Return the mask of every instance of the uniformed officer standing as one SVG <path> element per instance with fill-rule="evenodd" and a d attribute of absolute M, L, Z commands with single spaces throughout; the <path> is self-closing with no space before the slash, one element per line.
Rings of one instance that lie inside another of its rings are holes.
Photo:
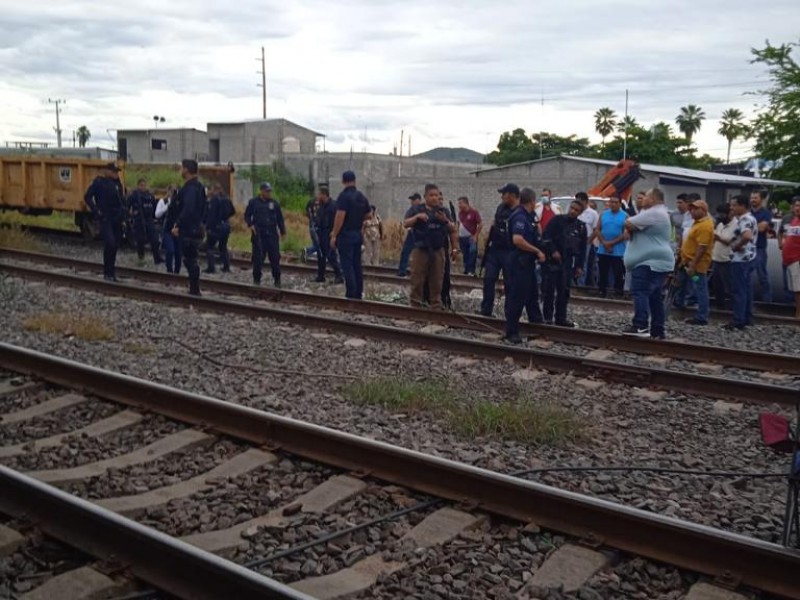
<path fill-rule="evenodd" d="M 269 258 L 272 275 L 275 287 L 281 287 L 280 251 L 279 236 L 285 237 L 286 231 L 284 220 L 279 202 L 272 197 L 271 185 L 266 182 L 260 185 L 260 194 L 250 200 L 245 212 L 245 221 L 251 231 L 253 275 L 253 280 L 256 285 L 260 285 L 262 277 L 262 268 L 266 256 Z"/>
<path fill-rule="evenodd" d="M 498 279 L 502 271 L 505 287 L 509 277 L 508 265 L 511 249 L 510 237 L 508 231 L 508 222 L 511 214 L 519 204 L 520 189 L 516 184 L 510 183 L 498 190 L 503 200 L 496 211 L 489 233 L 489 239 L 486 251 L 483 292 L 483 299 L 479 313 L 485 316 L 492 316 L 495 296 L 495 288 Z"/>
<path fill-rule="evenodd" d="M 318 240 L 318 272 L 315 282 L 324 282 L 327 263 L 333 268 L 335 278 L 334 282 L 340 284 L 344 282 L 336 251 L 331 248 L 331 233 L 333 229 L 336 213 L 336 206 L 329 194 L 329 189 L 325 186 L 320 186 L 316 198 L 318 203 L 316 212 L 314 216 Z"/>
<path fill-rule="evenodd" d="M 410 302 L 412 306 L 424 306 L 424 289 L 427 283 L 429 304 L 432 309 L 441 309 L 443 305 L 442 300 L 442 288 L 445 269 L 447 238 L 450 237 L 453 256 L 458 252 L 457 228 L 449 218 L 446 210 L 441 204 L 440 192 L 436 184 L 425 184 L 424 203 L 417 206 L 410 212 L 411 216 L 404 221 L 404 226 L 412 229 L 414 238 L 414 248 L 411 254 L 411 285 Z"/>
<path fill-rule="evenodd" d="M 535 270 L 537 260 L 544 261 L 546 257 L 543 251 L 535 216 L 535 192 L 530 188 L 524 188 L 520 195 L 520 204 L 512 213 L 509 220 L 509 226 L 512 248 L 509 260 L 509 279 L 505 301 L 506 333 L 505 340 L 512 344 L 521 344 L 522 340 L 519 335 L 519 322 L 524 308 L 527 312 L 529 321 L 541 323 L 543 319 L 539 304 L 538 289 Z"/>
<path fill-rule="evenodd" d="M 555 325 L 565 327 L 575 327 L 575 323 L 567 319 L 567 308 L 573 278 L 580 276 L 587 250 L 587 233 L 585 224 L 577 218 L 583 210 L 583 204 L 578 200 L 572 200 L 567 214 L 557 215 L 552 218 L 543 232 L 543 242 L 547 256 L 547 261 L 542 267 L 543 310 L 545 322 L 549 324 L 554 321 Z"/>
<path fill-rule="evenodd" d="M 182 164 L 181 175 L 184 180 L 184 184 L 178 192 L 175 203 L 175 212 L 177 216 L 171 233 L 179 241 L 183 256 L 183 260 L 189 276 L 189 293 L 196 296 L 200 296 L 199 280 L 200 276 L 200 268 L 198 263 L 199 247 L 203 239 L 203 225 L 207 208 L 207 202 L 205 189 L 198 179 L 198 163 L 192 159 L 183 159 Z"/>
<path fill-rule="evenodd" d="M 225 194 L 221 184 L 215 182 L 212 186 L 212 197 L 209 199 L 205 225 L 206 229 L 206 252 L 207 264 L 206 273 L 215 273 L 214 248 L 218 246 L 223 272 L 230 272 L 230 260 L 227 245 L 230 234 L 230 227 L 229 220 L 235 213 L 235 209 L 231 200 Z"/>
<path fill-rule="evenodd" d="M 348 170 L 343 173 L 342 180 L 344 188 L 336 200 L 336 213 L 333 230 L 330 237 L 332 250 L 338 249 L 346 288 L 346 297 L 353 299 L 362 299 L 363 293 L 362 249 L 363 240 L 362 229 L 363 223 L 370 213 L 370 204 L 366 196 L 356 188 L 356 177 L 354 172 Z"/>
<path fill-rule="evenodd" d="M 84 200 L 98 223 L 104 246 L 103 256 L 104 270 L 104 279 L 108 281 L 118 281 L 115 275 L 115 265 L 117 250 L 122 241 L 123 231 L 123 224 L 127 211 L 123 189 L 118 174 L 120 170 L 114 163 L 108 163 L 103 170 L 103 174 L 95 178 L 85 193 Z"/>
<path fill-rule="evenodd" d="M 138 180 L 136 189 L 130 194 L 128 201 L 134 239 L 136 244 L 137 254 L 140 260 L 144 260 L 145 243 L 149 243 L 152 251 L 154 262 L 157 265 L 163 262 L 160 252 L 158 238 L 155 225 L 155 217 L 156 199 L 147 187 L 147 181 L 143 178 Z"/>

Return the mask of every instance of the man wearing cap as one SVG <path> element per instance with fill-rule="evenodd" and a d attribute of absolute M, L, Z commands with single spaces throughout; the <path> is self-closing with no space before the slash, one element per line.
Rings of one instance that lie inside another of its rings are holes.
<path fill-rule="evenodd" d="M 320 186 L 317 195 L 318 208 L 315 214 L 315 225 L 318 235 L 319 244 L 316 282 L 325 282 L 325 274 L 328 262 L 333 269 L 335 278 L 334 282 L 338 284 L 344 283 L 336 251 L 331 249 L 330 238 L 335 219 L 336 207 L 330 196 L 328 186 Z"/>
<path fill-rule="evenodd" d="M 483 289 L 483 298 L 479 314 L 486 316 L 492 316 L 495 296 L 495 287 L 501 271 L 504 279 L 504 287 L 508 285 L 510 274 L 508 262 L 511 250 L 511 240 L 508 227 L 511 214 L 519 205 L 520 190 L 516 184 L 509 183 L 498 190 L 502 200 L 496 211 L 489 233 L 489 238 L 484 258 L 485 266 Z"/>
<path fill-rule="evenodd" d="M 172 235 L 179 240 L 184 263 L 187 269 L 189 280 L 189 294 L 200 297 L 200 269 L 198 261 L 199 248 L 204 236 L 203 227 L 207 206 L 205 188 L 198 179 L 198 162 L 192 159 L 184 159 L 182 162 L 181 175 L 184 180 L 184 184 L 178 192 L 174 208 L 177 216 L 172 231 Z"/>
<path fill-rule="evenodd" d="M 370 213 L 370 204 L 366 196 L 356 188 L 356 177 L 353 171 L 348 170 L 343 173 L 342 178 L 343 190 L 339 195 L 336 201 L 336 213 L 333 230 L 330 236 L 331 246 L 334 250 L 338 249 L 342 272 L 345 280 L 346 298 L 357 299 L 363 298 L 363 275 L 361 257 L 363 240 L 362 229 L 364 221 Z"/>
<path fill-rule="evenodd" d="M 414 246 L 413 229 L 408 228 L 401 254 L 397 275 L 399 277 L 404 277 L 408 275 L 408 267 L 411 253 Z M 405 213 L 404 220 L 409 219 L 415 207 L 419 205 L 422 199 L 420 193 L 414 193 L 407 198 L 412 202 L 410 206 Z"/>
<path fill-rule="evenodd" d="M 104 280 L 109 281 L 118 281 L 115 275 L 115 265 L 117 250 L 122 241 L 123 229 L 123 224 L 127 211 L 123 189 L 118 174 L 120 170 L 115 163 L 107 163 L 104 168 L 102 175 L 95 178 L 85 193 L 84 200 L 98 223 L 104 246 L 103 256 L 104 270 Z"/>
<path fill-rule="evenodd" d="M 138 180 L 137 187 L 128 198 L 128 202 L 133 231 L 138 257 L 141 262 L 144 258 L 145 242 L 149 243 L 156 266 L 163 261 L 160 255 L 159 244 L 155 226 L 155 217 L 156 199 L 147 187 L 147 181 L 143 178 Z"/>
<path fill-rule="evenodd" d="M 265 257 L 269 258 L 272 275 L 275 287 L 281 287 L 281 279 L 279 237 L 283 238 L 286 234 L 285 224 L 280 205 L 272 196 L 270 183 L 265 182 L 260 185 L 259 195 L 250 200 L 245 212 L 245 221 L 251 231 L 253 280 L 256 285 L 261 285 L 262 269 Z"/>
<path fill-rule="evenodd" d="M 711 250 L 714 239 L 714 222 L 708 215 L 708 205 L 704 200 L 696 199 L 691 201 L 688 209 L 692 214 L 693 224 L 689 231 L 684 233 L 680 252 L 681 260 L 681 265 L 697 300 L 697 310 L 694 317 L 686 321 L 687 324 L 702 326 L 707 325 L 710 313 L 708 286 L 708 275 L 712 259 Z"/>
<path fill-rule="evenodd" d="M 723 202 L 716 207 L 717 218 L 717 224 L 714 230 L 714 243 L 712 249 L 712 284 L 716 307 L 721 310 L 727 309 L 727 300 L 731 297 L 730 274 L 730 265 L 732 256 L 731 245 L 736 229 L 736 219 L 732 217 L 730 204 Z"/>

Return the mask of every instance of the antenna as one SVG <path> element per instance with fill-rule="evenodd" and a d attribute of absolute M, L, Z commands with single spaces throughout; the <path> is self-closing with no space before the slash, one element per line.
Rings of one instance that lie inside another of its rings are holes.
<path fill-rule="evenodd" d="M 266 87 L 265 54 L 265 49 L 262 45 L 261 50 L 261 57 L 254 59 L 261 62 L 261 70 L 256 72 L 262 76 L 260 84 L 256 84 L 257 86 L 262 88 L 262 118 L 266 121 Z"/>
<path fill-rule="evenodd" d="M 628 106 L 629 92 L 627 88 L 625 94 L 625 106 L 624 129 L 623 156 L 624 161 L 627 157 L 627 140 L 628 118 Z"/>

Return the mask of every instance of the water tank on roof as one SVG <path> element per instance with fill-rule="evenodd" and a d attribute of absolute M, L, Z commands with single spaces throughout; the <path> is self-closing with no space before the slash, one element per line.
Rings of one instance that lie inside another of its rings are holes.
<path fill-rule="evenodd" d="M 291 136 L 284 137 L 282 143 L 283 153 L 300 153 L 300 143 L 299 139 Z"/>

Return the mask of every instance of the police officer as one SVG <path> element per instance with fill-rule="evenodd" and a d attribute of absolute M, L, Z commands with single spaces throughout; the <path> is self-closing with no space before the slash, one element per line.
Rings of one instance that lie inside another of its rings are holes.
<path fill-rule="evenodd" d="M 502 271 L 505 287 L 509 279 L 508 262 L 511 250 L 510 238 L 508 232 L 508 222 L 511 214 L 519 204 L 520 189 L 516 184 L 510 183 L 498 190 L 503 200 L 496 211 L 489 233 L 489 239 L 484 260 L 485 264 L 483 294 L 483 299 L 479 313 L 485 316 L 492 316 L 495 296 L 495 285 Z"/>
<path fill-rule="evenodd" d="M 336 284 L 344 283 L 336 251 L 331 248 L 331 233 L 333 229 L 336 213 L 336 206 L 329 193 L 328 186 L 320 186 L 317 195 L 318 206 L 314 217 L 318 240 L 318 272 L 315 282 L 325 282 L 325 273 L 328 262 L 333 270 Z"/>
<path fill-rule="evenodd" d="M 267 256 L 269 259 L 274 285 L 279 288 L 281 284 L 279 233 L 282 238 L 286 236 L 286 229 L 280 205 L 276 199 L 272 198 L 271 185 L 265 182 L 260 185 L 260 194 L 250 200 L 245 212 L 245 221 L 251 231 L 253 275 L 253 280 L 256 285 L 260 285 L 262 277 L 262 267 Z"/>
<path fill-rule="evenodd" d="M 342 178 L 343 190 L 339 195 L 336 201 L 336 212 L 333 230 L 330 235 L 331 249 L 338 250 L 346 288 L 346 297 L 353 299 L 361 299 L 363 295 L 363 275 L 361 257 L 363 240 L 362 229 L 363 223 L 370 213 L 370 204 L 366 196 L 356 188 L 356 174 L 349 170 L 343 173 Z"/>
<path fill-rule="evenodd" d="M 530 188 L 523 188 L 520 195 L 520 204 L 512 213 L 509 219 L 509 229 L 512 248 L 509 258 L 509 280 L 507 284 L 508 292 L 505 299 L 506 334 L 504 339 L 509 343 L 517 345 L 523 343 L 519 333 L 519 321 L 524 307 L 527 312 L 529 321 L 541 323 L 543 319 L 539 305 L 538 288 L 535 271 L 537 260 L 544 261 L 546 257 L 543 251 L 536 221 L 535 209 L 536 205 L 535 192 Z"/>
<path fill-rule="evenodd" d="M 189 293 L 196 296 L 200 296 L 199 280 L 200 276 L 200 268 L 198 263 L 199 247 L 203 239 L 203 227 L 207 206 L 205 189 L 198 179 L 198 162 L 192 159 L 184 159 L 182 162 L 181 175 L 184 180 L 184 184 L 178 192 L 175 202 L 174 209 L 176 216 L 172 234 L 179 242 L 189 277 Z"/>
<path fill-rule="evenodd" d="M 411 216 L 404 220 L 404 226 L 413 230 L 414 246 L 411 255 L 411 282 L 410 305 L 419 307 L 424 305 L 424 289 L 427 283 L 428 293 L 428 301 L 432 309 L 441 309 L 443 305 L 442 298 L 442 287 L 444 277 L 448 237 L 450 241 L 454 257 L 458 249 L 457 230 L 441 203 L 441 195 L 437 185 L 430 183 L 425 186 L 424 203 L 417 206 L 411 211 Z"/>
<path fill-rule="evenodd" d="M 152 251 L 154 262 L 157 265 L 163 262 L 160 252 L 158 238 L 154 221 L 155 217 L 156 199 L 147 187 L 147 181 L 143 178 L 138 180 L 137 187 L 128 197 L 129 211 L 134 239 L 136 244 L 137 254 L 140 260 L 144 259 L 145 242 L 149 243 Z"/>
<path fill-rule="evenodd" d="M 95 178 L 85 193 L 84 200 L 98 223 L 104 246 L 103 256 L 104 270 L 104 280 L 109 281 L 118 281 L 115 275 L 115 264 L 118 247 L 122 243 L 123 225 L 127 211 L 123 189 L 118 174 L 120 169 L 113 163 L 108 163 L 103 170 L 103 174 Z"/>
<path fill-rule="evenodd" d="M 215 182 L 212 186 L 212 196 L 209 200 L 205 224 L 207 234 L 206 243 L 207 273 L 215 273 L 214 248 L 218 246 L 222 267 L 222 272 L 230 272 L 230 261 L 227 246 L 230 230 L 229 220 L 235 213 L 235 209 L 231 200 L 225 194 L 221 184 Z"/>
<path fill-rule="evenodd" d="M 580 276 L 587 250 L 587 231 L 584 223 L 578 219 L 583 209 L 583 204 L 577 199 L 572 201 L 567 214 L 553 216 L 543 233 L 543 241 L 547 257 L 546 263 L 542 267 L 543 307 L 544 321 L 549 324 L 555 319 L 555 325 L 565 327 L 575 327 L 575 323 L 567 320 L 567 308 L 572 280 Z"/>

